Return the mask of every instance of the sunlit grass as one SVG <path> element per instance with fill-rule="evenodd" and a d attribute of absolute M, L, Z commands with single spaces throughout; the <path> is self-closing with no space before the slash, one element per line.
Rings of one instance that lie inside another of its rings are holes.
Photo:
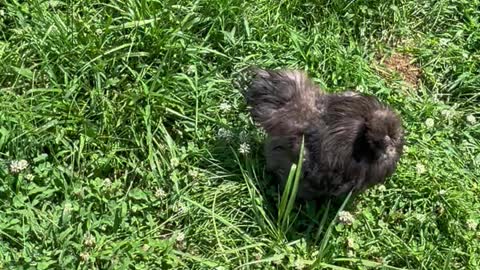
<path fill-rule="evenodd" d="M 480 210 L 480 106 L 480 21 L 479 1 L 262 1 L 157 1 L 135 0 L 123 1 L 11 1 L 0 2 L 0 268 L 74 269 L 296 269 L 480 269 Z M 395 175 L 385 183 L 358 197 L 317 207 L 311 204 L 293 204 L 302 160 L 293 167 L 285 193 L 281 194 L 265 172 L 262 151 L 264 134 L 253 125 L 242 98 L 243 76 L 249 66 L 305 69 L 328 93 L 349 89 L 375 94 L 401 113 L 407 132 L 407 148 Z M 394 52 L 404 55 L 420 70 L 417 85 L 409 84 L 395 68 L 381 63 Z M 341 222 L 338 215 L 348 215 L 350 222 Z"/>

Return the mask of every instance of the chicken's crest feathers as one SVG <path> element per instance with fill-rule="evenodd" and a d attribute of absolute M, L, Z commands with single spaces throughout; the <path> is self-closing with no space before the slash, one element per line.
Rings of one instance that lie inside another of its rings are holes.
<path fill-rule="evenodd" d="M 313 84 L 306 74 L 300 71 L 286 71 L 284 70 L 276 71 L 256 69 L 256 75 L 246 93 L 246 97 L 247 103 L 251 108 L 250 112 L 254 120 L 264 128 L 268 134 L 273 136 L 299 134 L 303 133 L 309 124 L 319 113 L 315 105 L 317 97 L 320 95 L 320 89 Z"/>

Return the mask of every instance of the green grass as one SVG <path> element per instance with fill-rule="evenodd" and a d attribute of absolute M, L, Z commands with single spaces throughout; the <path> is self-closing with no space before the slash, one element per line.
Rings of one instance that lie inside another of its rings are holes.
<path fill-rule="evenodd" d="M 480 269 L 480 263 L 480 199 L 480 4 L 479 0 L 291 1 L 188 0 L 178 1 L 163 0 L 87 1 L 4 0 L 0 5 L 0 269 L 294 269 Z M 270 68 L 304 68 L 328 93 L 353 88 L 376 95 L 401 113 L 408 133 L 408 146 L 396 174 L 383 185 L 371 190 L 338 208 L 329 204 L 318 210 L 311 205 L 290 207 L 285 197 L 278 217 L 281 197 L 267 181 L 262 153 L 263 134 L 256 129 L 249 117 L 237 83 L 244 69 L 254 65 Z M 378 62 L 393 52 L 408 53 L 422 72 L 418 87 L 407 85 L 399 74 L 390 72 Z M 334 217 L 343 207 L 353 215 L 353 224 L 343 224 Z M 27 160 L 30 166 L 19 173 L 11 172 L 10 167 L 13 160 Z"/>

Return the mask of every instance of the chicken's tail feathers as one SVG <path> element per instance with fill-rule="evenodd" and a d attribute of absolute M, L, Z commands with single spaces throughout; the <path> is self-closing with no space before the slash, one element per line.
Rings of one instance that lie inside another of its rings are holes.
<path fill-rule="evenodd" d="M 300 71 L 291 71 L 283 70 L 275 71 L 256 68 L 254 70 L 255 75 L 245 93 L 247 103 L 251 108 L 250 110 L 253 120 L 258 123 L 271 135 L 290 135 L 303 132 L 310 122 L 319 112 L 316 105 L 317 100 L 320 94 L 320 90 L 313 84 L 306 74 Z"/>

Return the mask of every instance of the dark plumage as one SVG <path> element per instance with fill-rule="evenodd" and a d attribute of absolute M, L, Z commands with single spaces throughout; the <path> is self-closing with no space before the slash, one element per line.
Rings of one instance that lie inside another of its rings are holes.
<path fill-rule="evenodd" d="M 375 97 L 351 92 L 346 92 L 339 94 L 324 94 L 303 72 L 286 70 L 278 71 L 256 70 L 254 78 L 246 93 L 247 104 L 251 107 L 251 114 L 254 120 L 264 128 L 268 135 L 265 150 L 267 169 L 277 177 L 283 187 L 292 163 L 297 163 L 302 134 L 305 139 L 305 151 L 302 176 L 297 197 L 306 200 L 342 196 L 351 191 L 358 193 L 371 186 L 382 182 L 395 171 L 397 163 L 402 153 L 404 142 L 404 133 L 399 116 Z"/>

